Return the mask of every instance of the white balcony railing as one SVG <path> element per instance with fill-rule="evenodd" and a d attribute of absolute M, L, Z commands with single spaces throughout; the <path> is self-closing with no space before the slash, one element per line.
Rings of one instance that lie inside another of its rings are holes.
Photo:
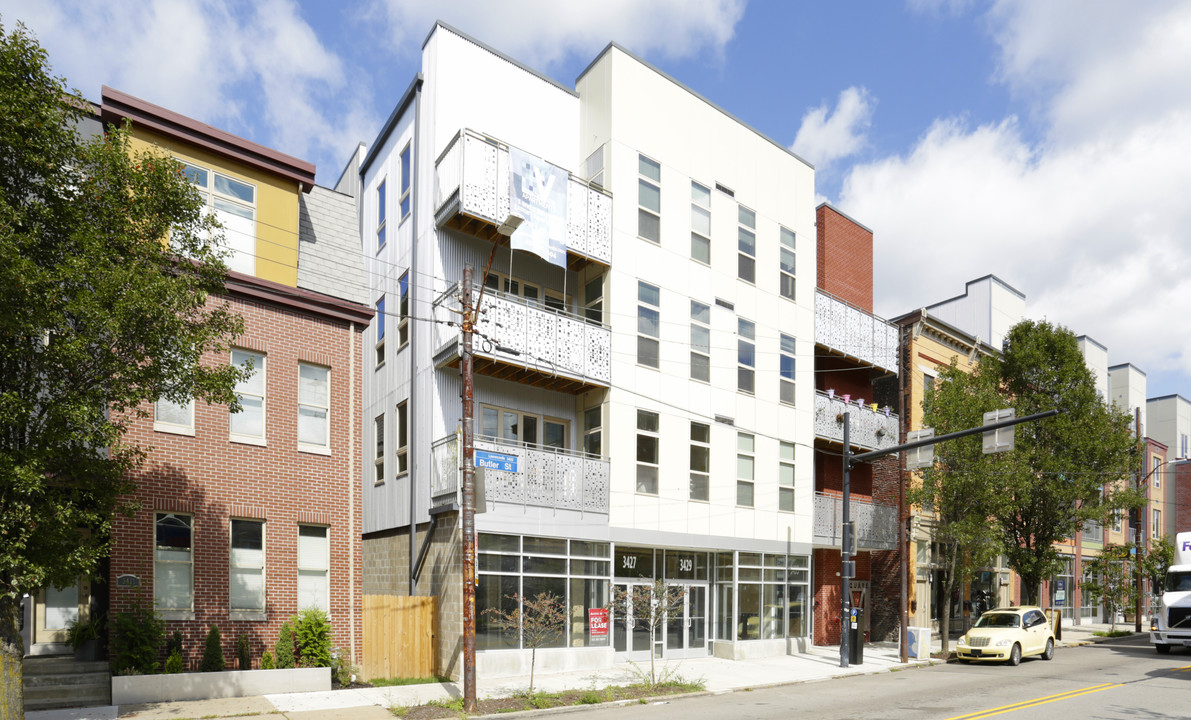
<path fill-rule="evenodd" d="M 462 130 L 439 156 L 436 165 L 435 212 L 439 225 L 445 223 L 453 213 L 459 213 L 486 221 L 495 226 L 501 225 L 509 216 L 510 178 L 509 146 L 469 130 Z M 567 248 L 569 252 L 592 259 L 606 265 L 611 265 L 612 231 L 612 197 L 607 193 L 570 174 L 567 190 Z"/>
<path fill-rule="evenodd" d="M 872 550 L 891 550 L 897 547 L 898 520 L 896 507 L 852 498 L 849 507 L 850 519 L 856 522 L 858 548 Z M 814 498 L 813 542 L 822 545 L 839 545 L 842 538 L 842 497 L 817 493 Z"/>
<path fill-rule="evenodd" d="M 606 386 L 610 383 L 610 329 L 604 325 L 591 322 L 574 314 L 539 305 L 535 302 L 486 290 L 476 331 L 478 336 L 473 344 L 475 354 L 551 375 L 568 377 L 585 383 Z M 441 322 L 435 324 L 436 354 L 440 354 L 452 344 L 460 345 L 458 285 L 453 285 L 437 299 L 433 307 L 436 320 L 455 321 L 453 327 Z"/>
<path fill-rule="evenodd" d="M 476 451 L 497 453 L 502 456 L 516 458 L 516 471 L 484 469 L 485 500 L 514 504 L 608 514 L 609 510 L 610 465 L 607 459 L 576 452 L 544 447 L 515 445 L 484 439 L 476 439 Z M 458 436 L 452 435 L 435 442 L 432 447 L 431 502 L 435 507 L 458 501 L 461 484 L 461 462 Z"/>
<path fill-rule="evenodd" d="M 825 292 L 817 289 L 815 309 L 815 339 L 816 343 L 847 356 L 889 372 L 898 373 L 898 331 L 896 326 Z"/>
<path fill-rule="evenodd" d="M 897 445 L 899 436 L 899 417 L 888 408 L 874 408 L 863 399 L 825 393 L 817 390 L 815 398 L 815 411 L 814 424 L 816 437 L 843 443 L 843 412 L 849 412 L 850 444 L 868 450 L 875 450 Z"/>

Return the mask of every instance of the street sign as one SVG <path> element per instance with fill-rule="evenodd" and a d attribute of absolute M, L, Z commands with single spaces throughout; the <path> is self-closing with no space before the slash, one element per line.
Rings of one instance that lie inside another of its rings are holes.
<path fill-rule="evenodd" d="M 910 470 L 914 470 L 931 467 L 934 463 L 934 444 L 911 449 L 906 451 L 906 467 Z M 933 438 L 935 434 L 934 428 L 924 428 L 916 431 L 908 431 L 907 436 L 907 443 Z"/>
<path fill-rule="evenodd" d="M 515 455 L 481 450 L 476 449 L 474 454 L 475 460 L 475 467 L 490 470 L 505 472 L 518 472 L 518 462 L 519 458 Z"/>
<path fill-rule="evenodd" d="M 1010 426 L 983 432 L 983 454 L 1011 451 L 1014 447 L 1014 431 L 1016 426 Z M 1015 418 L 1015 411 L 1012 407 L 983 413 L 983 424 L 988 425 Z"/>

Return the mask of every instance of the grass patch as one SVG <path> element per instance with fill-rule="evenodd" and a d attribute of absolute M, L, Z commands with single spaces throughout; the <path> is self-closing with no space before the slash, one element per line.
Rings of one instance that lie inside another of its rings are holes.
<path fill-rule="evenodd" d="M 1125 630 L 1119 630 L 1113 631 L 1094 631 L 1093 635 L 1097 637 L 1114 638 L 1124 637 L 1134 635 L 1133 631 Z"/>
<path fill-rule="evenodd" d="M 375 687 L 388 687 L 421 684 L 440 683 L 451 682 L 450 678 L 442 676 L 431 676 L 418 678 L 410 677 L 405 677 L 382 679 L 374 679 L 368 682 Z"/>

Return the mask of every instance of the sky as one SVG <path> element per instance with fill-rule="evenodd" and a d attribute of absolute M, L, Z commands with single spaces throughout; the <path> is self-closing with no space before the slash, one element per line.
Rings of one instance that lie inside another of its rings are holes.
<path fill-rule="evenodd" d="M 162 0 L 104 3 L 70 0 L 0 0 L 0 21 L 7 28 L 22 20 L 47 50 L 55 73 L 93 101 L 104 84 L 317 164 L 319 183 L 333 186 L 355 145 L 371 141 L 418 70 L 421 43 L 438 18 L 568 86 L 609 41 L 616 41 L 816 166 L 816 194 L 874 231 L 874 311 L 890 318 L 962 293 L 965 282 L 992 273 L 1026 295 L 1026 316 L 1058 323 L 1109 347 L 1109 364 L 1131 363 L 1147 373 L 1149 397 L 1191 393 L 1191 336 L 1177 318 L 1191 318 L 1191 53 L 1191 2 L 1092 0 L 930 0 L 830 2 L 793 0 L 436 0 L 367 0 L 332 3 L 316 0 Z"/>

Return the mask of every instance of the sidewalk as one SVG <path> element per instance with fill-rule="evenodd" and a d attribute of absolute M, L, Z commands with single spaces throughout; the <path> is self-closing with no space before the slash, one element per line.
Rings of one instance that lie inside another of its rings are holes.
<path fill-rule="evenodd" d="M 391 707 L 422 705 L 432 700 L 449 700 L 462 695 L 461 683 L 444 683 L 382 688 L 374 688 L 126 706 L 110 706 L 25 713 L 27 720 L 113 720 L 118 717 L 142 720 L 174 720 L 229 717 L 277 720 L 392 720 Z M 684 679 L 704 681 L 707 692 L 722 693 L 744 689 L 824 680 L 845 675 L 870 674 L 940 662 L 923 660 L 901 665 L 896 643 L 871 643 L 864 646 L 864 663 L 841 669 L 838 646 L 812 647 L 809 653 L 739 661 L 725 660 L 712 657 L 658 662 L 659 674 L 666 669 Z M 632 666 L 619 663 L 611 668 L 561 673 L 537 673 L 534 689 L 548 692 L 630 684 L 640 679 Z M 508 696 L 528 689 L 529 676 L 477 679 L 477 694 L 480 698 Z M 1108 624 L 1063 625 L 1060 647 L 1082 645 L 1098 640 L 1092 632 L 1109 630 Z M 941 640 L 936 633 L 932 638 L 933 651 L 941 651 Z M 1132 629 L 1132 625 L 1118 624 L 1118 629 Z"/>

